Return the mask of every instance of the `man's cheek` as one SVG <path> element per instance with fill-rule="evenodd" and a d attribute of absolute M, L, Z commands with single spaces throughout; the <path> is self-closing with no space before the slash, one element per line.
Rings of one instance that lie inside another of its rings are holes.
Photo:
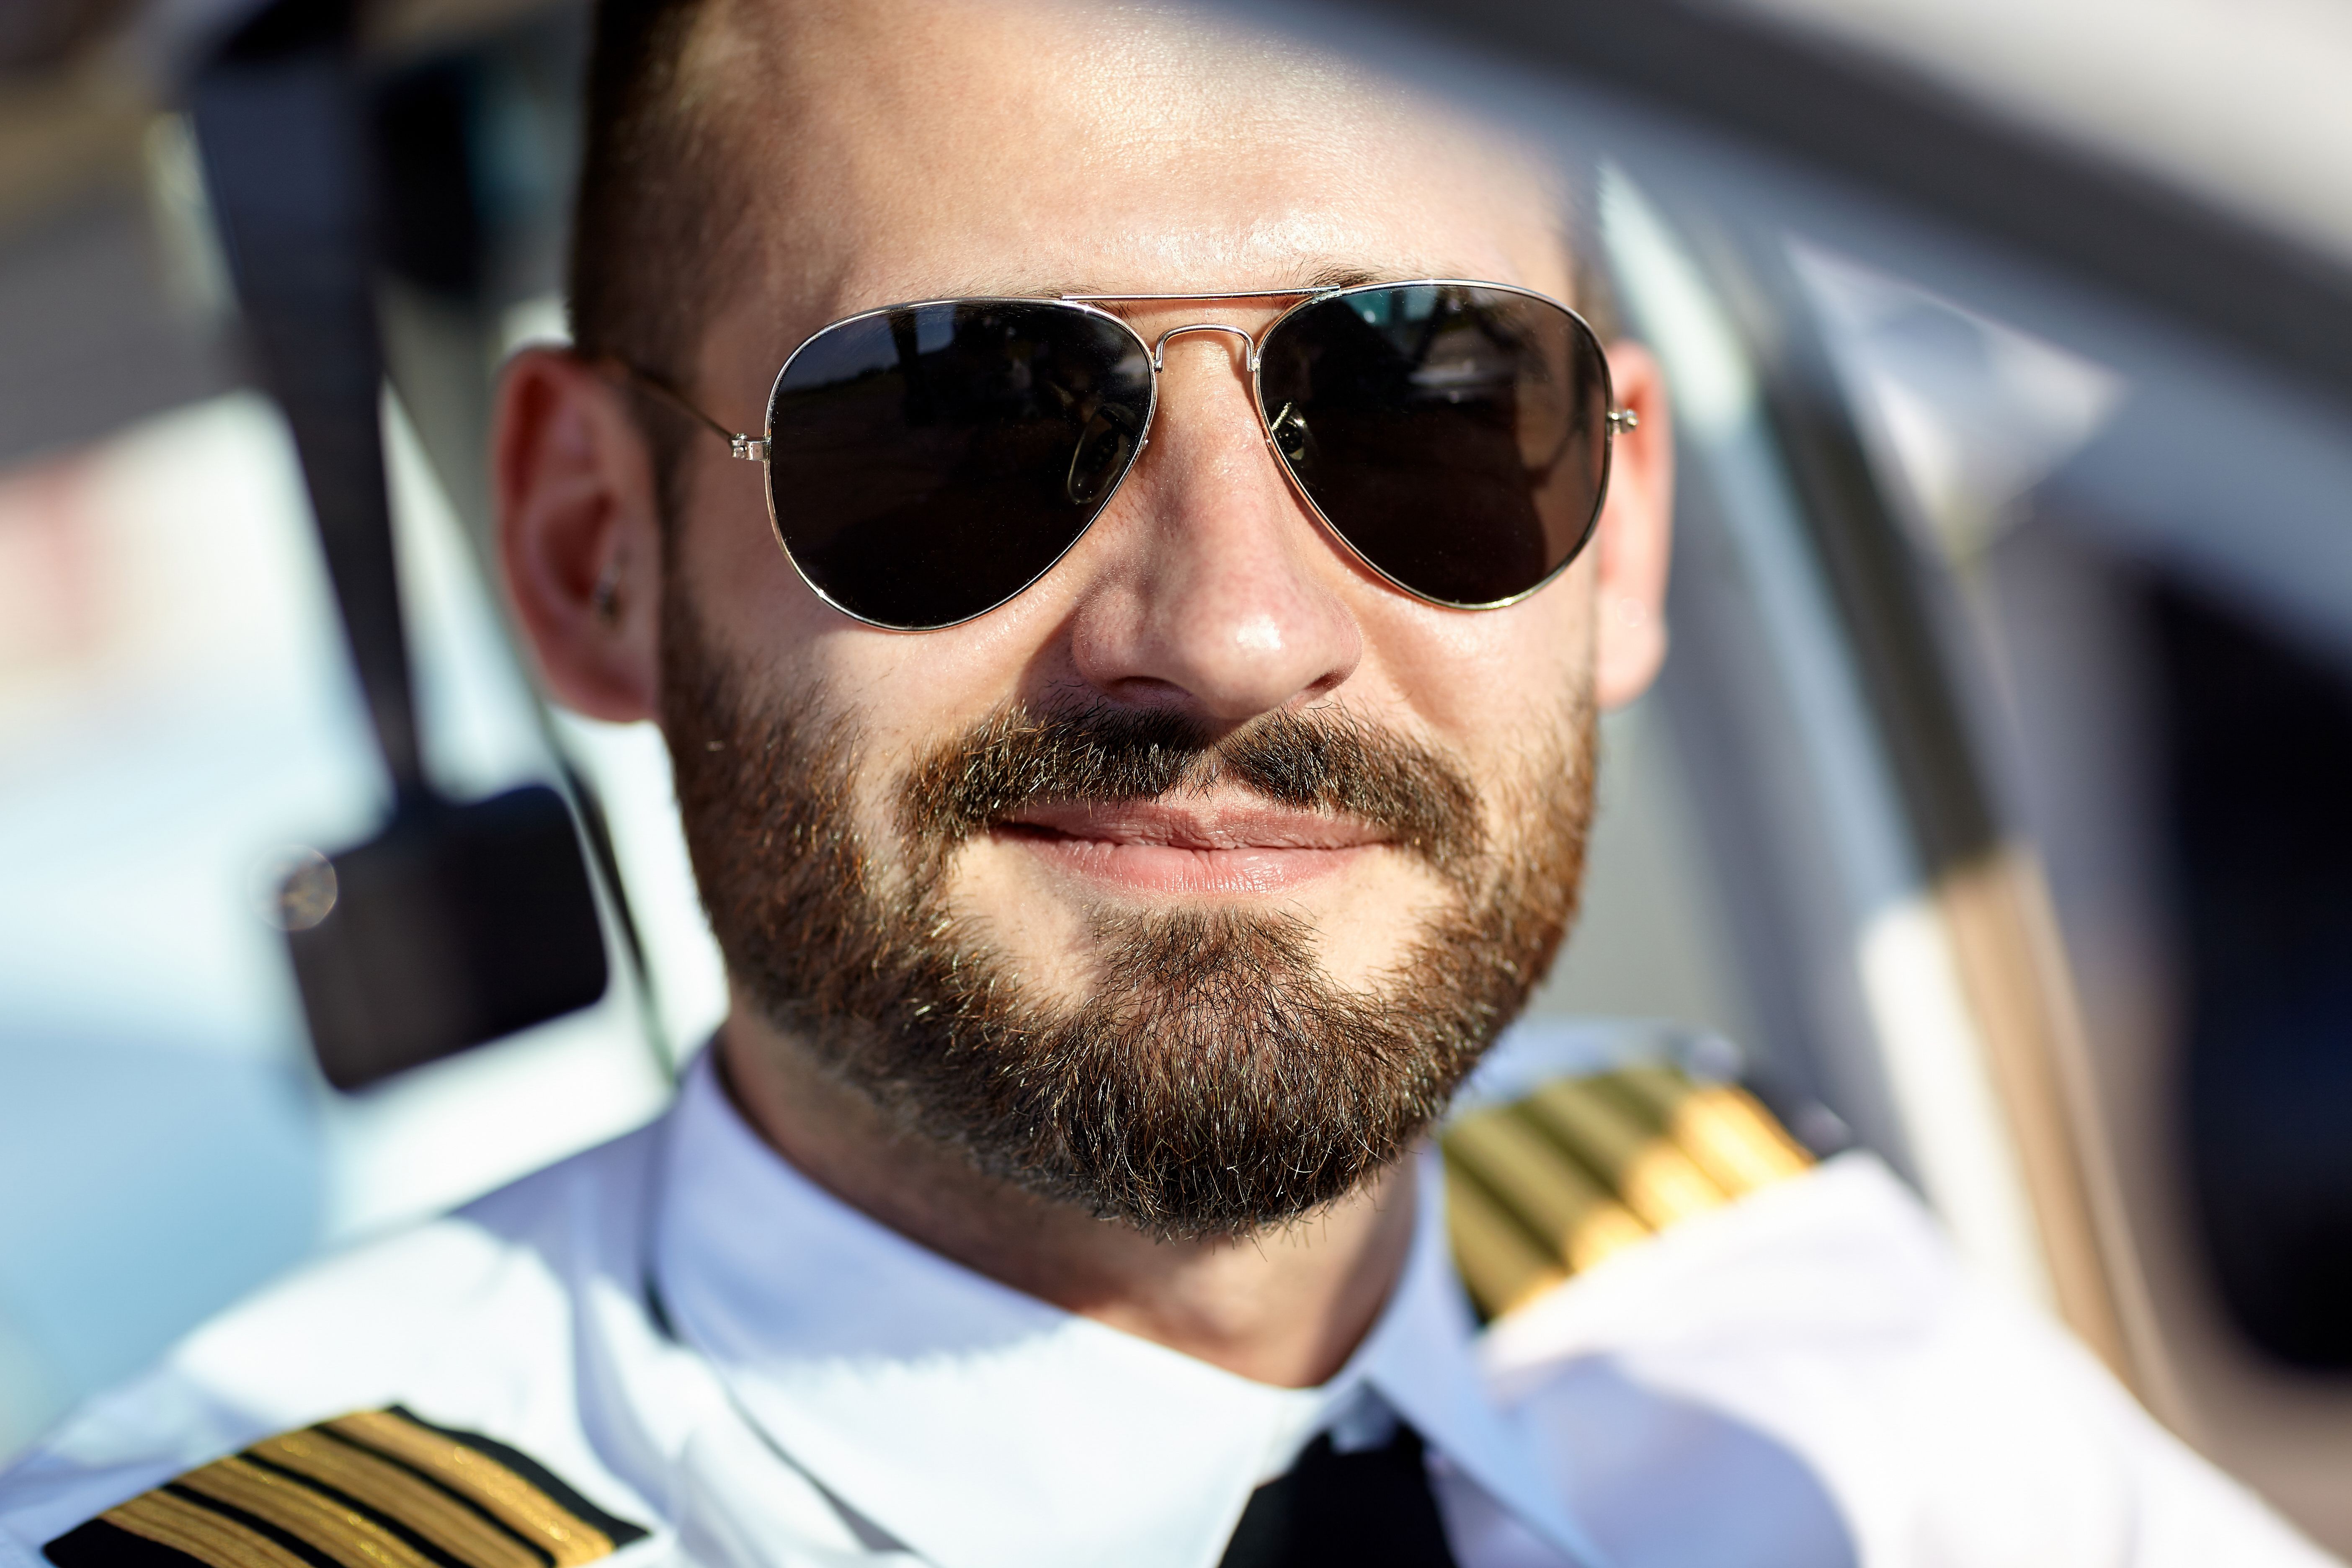
<path fill-rule="evenodd" d="M 1459 912 L 1461 897 L 1416 858 L 1391 849 L 1342 885 L 1326 889 L 1294 912 L 1304 915 L 1313 962 L 1326 982 L 1339 994 L 1367 997 L 1379 996 L 1391 983 L 1399 967 L 1426 937 L 1435 921 Z"/>
<path fill-rule="evenodd" d="M 950 921 L 957 946 L 990 952 L 1021 984 L 1050 999 L 1066 1002 L 1082 996 L 1097 980 L 1102 945 L 1097 936 L 1094 907 L 1039 886 L 1035 867 L 1015 847 L 984 834 L 965 841 L 949 855 L 939 883 L 936 913 Z"/>

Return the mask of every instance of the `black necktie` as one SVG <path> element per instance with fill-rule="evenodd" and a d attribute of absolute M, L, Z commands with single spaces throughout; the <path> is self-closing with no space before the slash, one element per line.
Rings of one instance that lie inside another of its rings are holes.
<path fill-rule="evenodd" d="M 1337 1453 L 1326 1433 L 1307 1447 L 1290 1471 L 1256 1488 L 1223 1555 L 1223 1568 L 1455 1568 L 1429 1483 L 1420 1436 L 1401 1422 L 1393 1438 L 1381 1448 Z"/>

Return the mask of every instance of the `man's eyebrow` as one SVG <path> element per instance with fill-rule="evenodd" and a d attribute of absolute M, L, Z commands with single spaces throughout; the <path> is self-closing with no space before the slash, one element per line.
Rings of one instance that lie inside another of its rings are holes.
<path fill-rule="evenodd" d="M 1305 286 L 1314 291 L 1343 289 L 1378 283 L 1401 281 L 1437 275 L 1425 271 L 1409 272 L 1398 269 L 1374 268 L 1341 264 L 1327 264 L 1307 276 Z"/>
<path fill-rule="evenodd" d="M 1265 291 L 1270 294 L 1292 293 L 1311 294 L 1370 284 L 1454 276 L 1423 268 L 1375 267 L 1328 261 L 1302 273 L 1292 273 L 1295 281 L 1285 281 L 1278 276 L 1266 279 Z M 1034 280 L 975 293 L 1005 298 L 1151 298 L 1168 291 L 1122 289 L 1094 279 L 1083 279 L 1040 285 Z M 1233 289 L 1207 289 L 1197 294 L 1166 293 L 1171 299 L 1209 298 Z"/>

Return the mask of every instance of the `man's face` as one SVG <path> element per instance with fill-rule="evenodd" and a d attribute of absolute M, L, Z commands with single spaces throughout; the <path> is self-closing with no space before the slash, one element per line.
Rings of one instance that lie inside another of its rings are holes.
<path fill-rule="evenodd" d="M 1266 446 L 1234 338 L 1206 332 L 1170 342 L 1150 448 L 1093 529 L 1039 584 L 972 623 L 919 635 L 873 630 L 823 605 L 776 550 L 757 468 L 697 444 L 663 586 L 662 706 L 697 867 L 743 1006 L 924 1135 L 963 1146 L 986 1171 L 1164 1234 L 1234 1233 L 1312 1208 L 1402 1152 L 1543 972 L 1570 914 L 1589 796 L 1595 556 L 1517 605 L 1468 613 L 1423 604 L 1374 577 L 1301 504 Z M 824 322 L 893 301 L 981 293 L 1201 293 L 1294 288 L 1338 274 L 1479 279 L 1570 295 L 1555 195 L 1512 155 L 1315 66 L 1168 26 L 1053 9 L 868 5 L 839 16 L 709 28 L 698 64 L 732 79 L 727 147 L 759 168 L 748 273 L 710 321 L 690 383 L 723 421 L 750 429 L 778 363 Z M 1146 340 L 1189 321 L 1262 328 L 1276 308 L 1225 300 L 1125 309 Z"/>

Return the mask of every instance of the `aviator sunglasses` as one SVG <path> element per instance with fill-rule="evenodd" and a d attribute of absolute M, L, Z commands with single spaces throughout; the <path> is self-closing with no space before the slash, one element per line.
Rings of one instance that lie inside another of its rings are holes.
<path fill-rule="evenodd" d="M 1298 492 L 1328 530 L 1372 571 L 1402 591 L 1439 605 L 1475 610 L 1510 605 L 1543 586 L 1572 562 L 1594 529 L 1606 491 L 1613 435 L 1636 417 L 1614 407 L 1606 356 L 1590 326 L 1564 304 L 1531 290 L 1494 283 L 1424 280 L 1250 293 L 964 298 L 887 306 L 825 325 L 794 349 L 773 381 L 761 437 L 731 432 L 654 376 L 631 369 L 632 377 L 726 439 L 734 456 L 764 463 L 771 519 L 786 556 L 813 590 L 839 610 L 877 627 L 913 631 L 950 627 L 1003 605 L 1044 576 L 1104 511 L 1148 445 L 1166 345 L 1185 334 L 1217 332 L 1240 338 L 1265 440 Z M 1295 300 L 1257 334 L 1213 321 L 1174 326 L 1149 342 L 1108 305 Z"/>

